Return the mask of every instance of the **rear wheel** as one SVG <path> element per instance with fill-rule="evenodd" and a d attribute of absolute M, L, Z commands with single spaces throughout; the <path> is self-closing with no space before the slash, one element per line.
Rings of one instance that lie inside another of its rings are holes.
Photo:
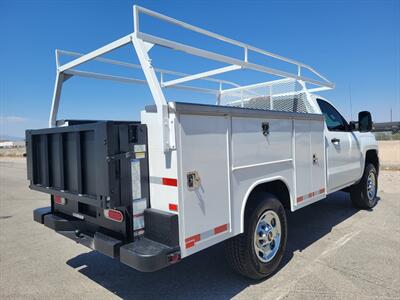
<path fill-rule="evenodd" d="M 377 202 L 377 198 L 378 180 L 377 172 L 373 164 L 370 163 L 366 165 L 363 176 L 358 184 L 352 186 L 350 191 L 351 199 L 354 205 L 359 208 L 365 209 L 369 209 L 375 206 Z"/>
<path fill-rule="evenodd" d="M 287 235 L 287 224 L 285 211 L 280 201 L 272 194 L 265 193 L 256 195 L 256 201 L 251 201 L 251 203 L 257 202 L 258 204 L 246 211 L 244 232 L 241 234 L 232 238 L 226 242 L 226 252 L 228 261 L 234 270 L 247 277 L 254 279 L 261 279 L 270 275 L 277 270 L 285 251 Z"/>

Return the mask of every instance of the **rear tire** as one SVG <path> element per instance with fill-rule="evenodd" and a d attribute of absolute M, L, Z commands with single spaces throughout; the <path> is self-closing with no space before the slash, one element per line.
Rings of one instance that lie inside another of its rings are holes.
<path fill-rule="evenodd" d="M 377 172 L 374 165 L 370 163 L 368 163 L 365 168 L 363 175 L 359 183 L 351 187 L 350 192 L 351 199 L 354 206 L 358 208 L 365 209 L 371 209 L 376 205 L 377 201 L 378 179 Z"/>
<path fill-rule="evenodd" d="M 232 268 L 237 272 L 249 278 L 258 280 L 269 276 L 277 270 L 285 252 L 287 236 L 287 222 L 284 208 L 276 196 L 268 193 L 262 193 L 254 196 L 256 201 L 252 201 L 249 203 L 257 203 L 254 207 L 246 209 L 244 229 L 243 233 L 228 240 L 225 245 L 227 259 Z"/>

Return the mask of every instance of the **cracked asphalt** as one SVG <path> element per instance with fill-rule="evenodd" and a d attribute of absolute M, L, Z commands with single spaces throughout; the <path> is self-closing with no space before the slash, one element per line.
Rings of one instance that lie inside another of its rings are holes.
<path fill-rule="evenodd" d="M 71 241 L 34 222 L 32 216 L 32 209 L 49 205 L 48 196 L 28 189 L 24 159 L 0 159 L 0 299 L 119 299 L 229 299 L 400 299 L 400 171 L 382 171 L 379 183 L 379 202 L 372 211 L 360 211 L 353 208 L 347 194 L 338 192 L 319 202 L 288 215 L 289 234 L 287 251 L 281 269 L 271 278 L 258 282 L 251 281 L 233 273 L 225 262 L 223 245 L 218 245 L 187 258 L 175 265 L 155 273 L 141 273 Z"/>

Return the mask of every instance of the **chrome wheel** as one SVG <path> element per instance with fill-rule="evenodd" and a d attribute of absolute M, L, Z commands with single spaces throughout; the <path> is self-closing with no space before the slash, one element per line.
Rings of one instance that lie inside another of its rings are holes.
<path fill-rule="evenodd" d="M 259 219 L 255 229 L 254 238 L 254 248 L 256 255 L 261 262 L 265 263 L 271 261 L 274 257 L 278 251 L 280 245 L 281 239 L 281 225 L 280 220 L 277 214 L 273 210 L 268 210 L 263 213 Z"/>
<path fill-rule="evenodd" d="M 374 173 L 372 172 L 370 172 L 368 176 L 367 183 L 367 195 L 369 200 L 371 201 L 375 198 L 376 194 L 376 178 Z"/>

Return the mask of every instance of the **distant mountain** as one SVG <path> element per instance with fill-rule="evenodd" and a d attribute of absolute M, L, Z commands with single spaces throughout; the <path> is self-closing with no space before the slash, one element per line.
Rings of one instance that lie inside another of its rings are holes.
<path fill-rule="evenodd" d="M 5 135 L 0 135 L 0 141 L 24 141 L 25 139 L 24 137 L 20 137 Z"/>

